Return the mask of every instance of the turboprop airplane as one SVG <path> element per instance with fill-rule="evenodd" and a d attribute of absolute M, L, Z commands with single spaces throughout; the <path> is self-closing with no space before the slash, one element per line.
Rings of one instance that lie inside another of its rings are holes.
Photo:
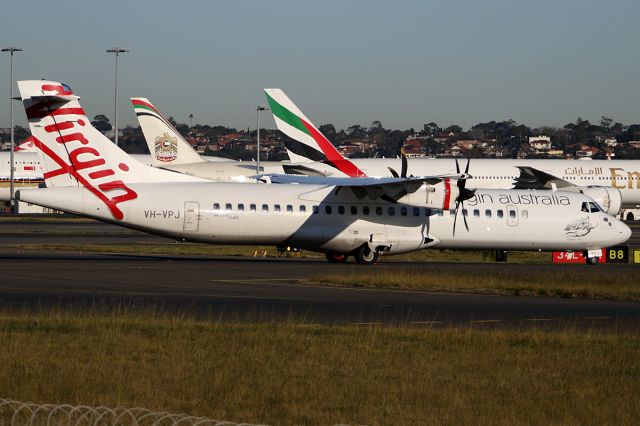
<path fill-rule="evenodd" d="M 375 262 L 380 254 L 404 253 L 425 248 L 492 248 L 526 250 L 583 250 L 593 264 L 601 247 L 620 244 L 629 238 L 631 231 L 625 224 L 606 214 L 588 197 L 583 194 L 559 191 L 487 190 L 465 191 L 463 179 L 453 180 L 447 177 L 399 178 L 351 185 L 351 178 L 343 185 L 294 184 L 290 185 L 219 183 L 147 166 L 134 160 L 91 126 L 76 96 L 68 86 L 52 81 L 33 80 L 17 82 L 44 172 L 47 188 L 35 190 L 21 189 L 16 194 L 20 200 L 179 240 L 223 244 L 268 244 L 293 247 L 326 253 L 328 261 L 341 262 L 353 255 L 358 263 L 367 264 Z M 462 216 L 468 231 L 455 233 L 454 225 L 458 215 Z M 415 189 L 418 178 L 424 182 Z"/>
<path fill-rule="evenodd" d="M 640 203 L 640 160 L 595 160 L 589 161 L 536 159 L 532 160 L 490 159 L 474 159 L 468 186 L 472 188 L 535 189 L 560 189 L 567 191 L 580 192 L 590 196 L 609 214 L 616 215 L 622 207 L 633 208 Z M 308 163 L 306 167 L 315 169 L 318 173 L 329 176 L 398 176 L 396 170 L 401 160 L 403 171 L 413 175 L 454 173 L 456 164 L 452 159 L 411 159 L 409 171 L 404 160 L 381 158 L 345 159 L 281 89 L 265 89 L 265 94 L 278 129 L 295 141 L 285 144 L 292 163 L 312 160 L 316 163 Z"/>

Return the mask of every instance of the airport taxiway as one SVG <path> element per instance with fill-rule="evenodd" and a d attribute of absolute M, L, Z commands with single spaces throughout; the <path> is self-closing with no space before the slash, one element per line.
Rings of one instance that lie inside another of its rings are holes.
<path fill-rule="evenodd" d="M 30 250 L 2 249 L 0 253 L 0 308 L 19 309 L 37 309 L 53 307 L 73 307 L 81 309 L 95 307 L 144 306 L 229 321 L 255 321 L 286 320 L 305 323 L 346 324 L 384 324 L 508 326 L 581 327 L 640 327 L 640 303 L 604 300 L 581 300 L 549 297 L 495 296 L 373 289 L 311 284 L 309 279 L 328 273 L 347 273 L 368 268 L 390 272 L 410 269 L 419 275 L 454 267 L 458 271 L 488 274 L 506 270 L 524 274 L 552 274 L 560 268 L 586 268 L 582 265 L 529 264 L 385 262 L 371 266 L 329 264 L 322 260 L 289 258 L 250 258 L 207 256 L 129 255 L 55 252 Z M 27 242 L 106 243 L 110 241 L 131 244 L 148 242 L 174 244 L 169 240 L 94 222 L 60 223 L 16 223 L 0 222 L 0 239 L 5 244 Z M 595 267 L 605 268 L 613 274 L 629 272 L 634 265 L 608 264 Z"/>

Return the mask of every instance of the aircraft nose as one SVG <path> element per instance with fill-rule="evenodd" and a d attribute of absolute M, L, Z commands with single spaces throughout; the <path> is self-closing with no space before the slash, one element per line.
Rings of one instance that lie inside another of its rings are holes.
<path fill-rule="evenodd" d="M 620 241 L 620 242 L 616 244 L 622 244 L 628 241 L 632 235 L 632 231 L 629 226 L 627 226 L 624 222 L 617 220 L 617 224 L 616 229 L 617 230 Z"/>

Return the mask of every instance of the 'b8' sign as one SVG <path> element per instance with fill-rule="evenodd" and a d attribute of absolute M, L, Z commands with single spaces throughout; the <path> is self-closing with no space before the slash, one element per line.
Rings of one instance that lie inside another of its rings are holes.
<path fill-rule="evenodd" d="M 607 249 L 606 254 L 606 263 L 628 263 L 629 259 L 629 253 L 628 246 L 618 246 L 612 247 Z"/>

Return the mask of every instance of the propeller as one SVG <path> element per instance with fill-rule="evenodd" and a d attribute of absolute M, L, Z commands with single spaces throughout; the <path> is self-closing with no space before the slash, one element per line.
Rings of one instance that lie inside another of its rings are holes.
<path fill-rule="evenodd" d="M 471 190 L 465 188 L 467 179 L 464 179 L 457 179 L 457 185 L 459 190 L 459 194 L 457 199 L 455 209 L 453 229 L 453 236 L 455 236 L 455 232 L 458 213 L 459 207 L 461 206 L 463 210 L 463 219 L 465 226 L 466 230 L 469 231 L 469 227 L 467 221 L 466 216 L 464 213 L 464 201 L 473 198 L 475 195 L 475 189 Z M 464 175 L 468 175 L 469 168 L 470 164 L 470 159 L 469 157 L 465 168 Z M 456 173 L 460 175 L 460 166 L 456 157 L 455 161 L 456 165 Z"/>
<path fill-rule="evenodd" d="M 401 157 L 401 171 L 400 175 L 398 174 L 396 170 L 391 167 L 388 167 L 389 171 L 391 172 L 392 176 L 396 178 L 400 177 L 405 178 L 407 177 L 408 166 L 408 162 L 406 154 L 404 150 L 404 147 L 401 147 L 400 151 Z"/>

